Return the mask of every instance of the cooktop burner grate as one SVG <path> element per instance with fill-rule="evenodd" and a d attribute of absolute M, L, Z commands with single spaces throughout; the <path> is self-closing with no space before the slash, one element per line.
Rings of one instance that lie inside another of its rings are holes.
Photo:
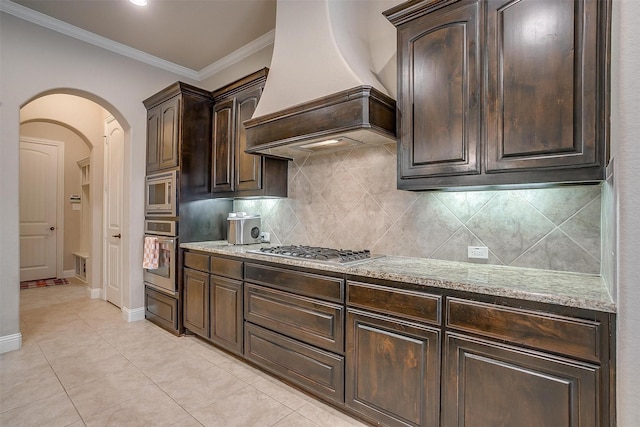
<path fill-rule="evenodd" d="M 262 248 L 258 251 L 265 254 L 282 256 L 292 258 L 299 258 L 311 260 L 333 262 L 342 264 L 357 261 L 371 259 L 372 257 L 370 250 L 353 250 L 337 249 L 300 245 L 284 245 L 286 246 L 268 247 Z"/>

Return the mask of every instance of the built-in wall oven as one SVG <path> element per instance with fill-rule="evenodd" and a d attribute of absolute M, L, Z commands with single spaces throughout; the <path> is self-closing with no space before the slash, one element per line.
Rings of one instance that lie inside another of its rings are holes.
<path fill-rule="evenodd" d="M 177 283 L 177 268 L 178 246 L 177 221 L 149 219 L 145 221 L 145 245 L 150 244 L 156 244 L 157 256 L 157 268 L 144 268 L 144 272 L 143 276 L 145 284 L 162 292 L 175 296 L 178 290 Z"/>
<path fill-rule="evenodd" d="M 145 203 L 145 216 L 149 217 L 158 216 L 169 216 L 176 217 L 177 211 L 178 171 L 172 171 L 147 175 L 146 180 Z"/>

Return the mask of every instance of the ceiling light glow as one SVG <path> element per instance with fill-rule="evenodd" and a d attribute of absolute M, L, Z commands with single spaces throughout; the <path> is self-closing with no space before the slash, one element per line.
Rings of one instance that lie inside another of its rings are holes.
<path fill-rule="evenodd" d="M 140 6 L 146 6 L 147 4 L 147 0 L 128 0 L 135 5 Z"/>

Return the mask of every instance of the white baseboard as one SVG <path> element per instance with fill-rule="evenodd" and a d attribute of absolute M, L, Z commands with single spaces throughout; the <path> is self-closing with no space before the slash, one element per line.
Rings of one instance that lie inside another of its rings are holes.
<path fill-rule="evenodd" d="M 128 308 L 123 306 L 122 309 L 122 318 L 128 322 L 132 322 L 146 319 L 145 318 L 145 311 L 144 307 L 133 309 Z"/>
<path fill-rule="evenodd" d="M 87 296 L 92 299 L 97 299 L 101 298 L 102 294 L 102 289 L 100 288 L 92 288 L 89 286 L 87 286 Z"/>
<path fill-rule="evenodd" d="M 19 350 L 22 346 L 22 336 L 20 332 L 16 334 L 6 335 L 0 337 L 0 354 L 16 350 Z"/>
<path fill-rule="evenodd" d="M 70 278 L 75 277 L 75 270 L 64 270 L 63 273 L 63 278 Z"/>

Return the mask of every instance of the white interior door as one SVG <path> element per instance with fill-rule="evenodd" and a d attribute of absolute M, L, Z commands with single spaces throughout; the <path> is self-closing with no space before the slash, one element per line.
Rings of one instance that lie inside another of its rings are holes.
<path fill-rule="evenodd" d="M 59 185 L 63 172 L 63 154 L 58 142 L 39 141 L 28 139 L 20 139 L 19 188 L 20 218 L 20 280 L 36 280 L 57 277 L 58 223 L 58 209 Z"/>
<path fill-rule="evenodd" d="M 122 229 L 123 165 L 124 133 L 122 128 L 118 122 L 111 116 L 106 119 L 105 156 L 105 192 L 104 196 L 105 208 L 105 268 L 105 290 L 106 300 L 119 307 L 122 305 Z"/>

